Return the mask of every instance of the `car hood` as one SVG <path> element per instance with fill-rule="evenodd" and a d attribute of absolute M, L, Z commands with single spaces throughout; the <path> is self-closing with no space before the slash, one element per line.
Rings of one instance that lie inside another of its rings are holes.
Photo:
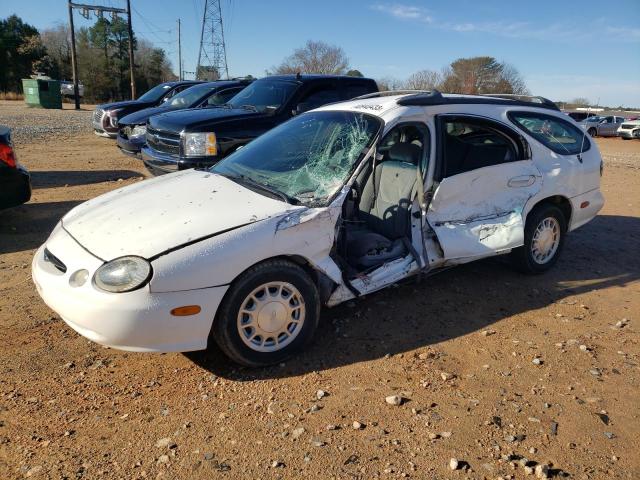
<path fill-rule="evenodd" d="M 138 100 L 131 100 L 127 101 L 124 101 L 108 103 L 99 105 L 98 108 L 105 110 L 110 110 L 122 108 L 135 107 L 144 108 L 147 106 L 151 106 L 154 104 L 147 102 L 142 102 Z"/>
<path fill-rule="evenodd" d="M 214 108 L 199 108 L 187 109 L 169 112 L 157 115 L 149 119 L 149 123 L 152 128 L 162 131 L 170 132 L 193 131 L 201 131 L 200 129 L 230 120 L 260 117 L 266 117 L 267 114 L 255 112 L 247 109 Z"/>
<path fill-rule="evenodd" d="M 139 125 L 146 124 L 147 120 L 153 115 L 162 113 L 166 113 L 168 110 L 167 106 L 161 104 L 161 106 L 145 108 L 143 109 L 127 115 L 118 121 L 118 126 L 131 125 Z"/>
<path fill-rule="evenodd" d="M 239 227 L 288 212 L 295 207 L 247 189 L 224 177 L 205 171 L 187 170 L 148 180 L 113 191 L 88 201 L 71 210 L 62 220 L 62 226 L 77 242 L 94 255 L 106 261 L 125 255 L 135 255 L 150 259 L 160 254 Z"/>

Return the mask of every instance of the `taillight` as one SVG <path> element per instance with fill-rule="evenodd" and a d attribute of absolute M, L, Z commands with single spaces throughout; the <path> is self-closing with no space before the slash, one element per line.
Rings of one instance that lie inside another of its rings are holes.
<path fill-rule="evenodd" d="M 10 167 L 15 168 L 16 166 L 16 162 L 15 155 L 12 148 L 8 145 L 0 144 L 0 162 L 4 163 Z"/>

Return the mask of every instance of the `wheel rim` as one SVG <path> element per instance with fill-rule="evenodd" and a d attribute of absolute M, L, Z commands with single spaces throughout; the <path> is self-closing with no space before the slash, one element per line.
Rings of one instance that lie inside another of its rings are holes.
<path fill-rule="evenodd" d="M 260 352 L 274 352 L 280 350 L 288 345 L 297 337 L 301 330 L 305 319 L 305 306 L 303 298 L 298 289 L 290 283 L 277 281 L 264 284 L 252 291 L 242 303 L 237 318 L 237 329 L 243 343 L 253 350 Z"/>
<path fill-rule="evenodd" d="M 553 217 L 547 217 L 539 223 L 532 237 L 531 250 L 532 257 L 535 262 L 542 265 L 548 262 L 553 258 L 559 247 L 561 231 L 559 223 L 557 219 Z"/>

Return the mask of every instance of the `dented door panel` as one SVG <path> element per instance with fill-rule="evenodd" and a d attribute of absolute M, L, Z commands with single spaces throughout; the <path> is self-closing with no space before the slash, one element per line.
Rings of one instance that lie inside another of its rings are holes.
<path fill-rule="evenodd" d="M 524 243 L 524 224 L 523 211 L 529 199 L 542 189 L 542 176 L 531 160 L 525 160 L 491 166 L 459 174 L 445 179 L 438 185 L 428 209 L 427 220 L 437 236 L 446 261 L 467 258 L 472 259 L 490 255 L 520 246 Z"/>

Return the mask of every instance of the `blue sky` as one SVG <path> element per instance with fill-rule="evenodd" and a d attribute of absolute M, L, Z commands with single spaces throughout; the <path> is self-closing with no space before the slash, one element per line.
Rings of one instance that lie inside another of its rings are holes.
<path fill-rule="evenodd" d="M 610 4 L 601 0 L 540 0 L 529 2 L 496 0 L 418 1 L 368 1 L 324 0 L 317 2 L 295 0 L 222 0 L 229 67 L 231 76 L 250 74 L 261 76 L 308 39 L 321 40 L 344 47 L 353 67 L 374 78 L 391 76 L 401 79 L 420 69 L 440 69 L 456 58 L 480 55 L 490 55 L 514 65 L 524 77 L 532 93 L 558 100 L 585 97 L 602 104 L 640 106 L 640 0 L 616 0 Z M 176 19 L 181 18 L 184 69 L 193 72 L 197 58 L 204 0 L 131 0 L 135 33 L 166 49 L 177 71 Z M 1 0 L 1 17 L 15 13 L 38 28 L 45 28 L 67 20 L 66 2 L 62 0 Z M 80 3 L 99 3 L 112 6 L 125 6 L 125 0 L 87 0 Z M 87 21 L 76 15 L 76 26 L 89 25 Z"/>

